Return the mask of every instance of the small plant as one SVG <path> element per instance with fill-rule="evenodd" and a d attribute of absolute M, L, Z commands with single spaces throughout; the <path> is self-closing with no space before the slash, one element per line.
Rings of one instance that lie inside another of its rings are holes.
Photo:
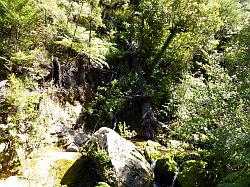
<path fill-rule="evenodd" d="M 97 168 L 97 169 L 100 173 L 103 180 L 104 181 L 113 186 L 117 186 L 114 184 L 116 183 L 115 176 L 111 162 L 111 160 L 106 149 L 102 149 L 95 143 L 91 143 L 88 148 L 88 152 L 87 156 L 96 164 Z"/>
<path fill-rule="evenodd" d="M 121 123 L 123 122 L 119 122 L 118 126 L 119 132 L 120 135 L 125 138 L 131 138 L 135 136 L 136 136 L 137 133 L 133 130 L 131 131 L 129 130 L 129 126 L 127 126 L 125 122 Z"/>

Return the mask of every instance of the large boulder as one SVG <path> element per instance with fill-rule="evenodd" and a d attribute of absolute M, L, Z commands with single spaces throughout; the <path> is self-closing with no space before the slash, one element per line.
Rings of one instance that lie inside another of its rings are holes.
<path fill-rule="evenodd" d="M 133 143 L 123 138 L 118 134 L 114 131 L 106 127 L 102 127 L 92 135 L 90 142 L 95 143 L 103 150 L 106 150 L 110 158 L 114 173 L 116 181 L 117 186 L 122 187 L 143 187 L 152 186 L 154 177 L 154 175 L 149 163 L 146 160 L 139 151 L 138 151 Z"/>
<path fill-rule="evenodd" d="M 79 179 L 78 175 L 78 171 L 80 171 L 82 166 L 80 161 L 81 159 L 81 154 L 74 152 L 62 152 L 59 150 L 53 150 L 53 148 L 45 148 L 44 150 L 40 150 L 31 154 L 31 156 L 24 162 L 23 169 L 23 177 L 29 181 L 29 185 L 32 186 L 42 187 L 43 186 L 61 186 L 62 180 L 65 180 L 65 176 L 68 171 L 73 169 L 75 172 L 71 172 L 71 176 L 68 176 L 66 181 L 63 183 L 70 185 L 77 183 Z"/>
<path fill-rule="evenodd" d="M 81 157 L 81 153 L 71 152 L 61 152 L 58 148 L 54 147 L 46 147 L 46 148 L 35 151 L 30 154 L 28 159 L 24 160 L 22 164 L 22 175 L 16 176 L 12 176 L 6 179 L 0 181 L 0 187 L 53 187 L 65 185 L 68 186 L 77 186 L 82 180 L 82 175 L 80 175 L 82 169 L 84 165 L 84 161 Z"/>

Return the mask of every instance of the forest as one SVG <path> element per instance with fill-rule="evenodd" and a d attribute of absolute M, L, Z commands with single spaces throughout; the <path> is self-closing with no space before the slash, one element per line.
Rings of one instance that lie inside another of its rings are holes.
<path fill-rule="evenodd" d="M 50 145 L 48 132 L 58 124 L 70 124 L 74 132 L 85 132 L 91 135 L 102 127 L 108 127 L 129 141 L 139 143 L 151 141 L 159 144 L 167 151 L 152 152 L 144 149 L 144 156 L 149 162 L 156 159 L 161 171 L 178 173 L 178 185 L 184 187 L 250 187 L 250 0 L 244 0 L 0 0 L 0 181 L 14 175 L 20 175 L 23 163 L 32 152 Z M 123 186 L 111 181 L 105 165 L 100 182 L 105 182 L 111 186 Z M 104 160 L 106 153 L 99 149 L 89 155 L 94 157 L 100 165 L 100 154 Z M 169 186 L 174 187 L 173 183 L 167 184 L 163 182 L 159 187 Z M 155 173 L 155 180 L 164 178 L 164 172 L 162 177 Z M 63 149 L 63 145 L 57 142 L 57 146 Z M 63 109 L 65 113 L 60 112 L 59 108 Z M 71 112 L 77 110 L 76 114 Z"/>

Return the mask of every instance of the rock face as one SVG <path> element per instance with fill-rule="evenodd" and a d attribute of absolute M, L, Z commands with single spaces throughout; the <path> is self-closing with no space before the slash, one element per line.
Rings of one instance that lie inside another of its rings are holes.
<path fill-rule="evenodd" d="M 123 138 L 118 134 L 114 131 L 105 127 L 101 127 L 98 131 L 94 133 L 91 139 L 92 142 L 96 142 L 101 148 L 107 150 L 109 156 L 111 160 L 115 175 L 117 179 L 117 183 L 119 187 L 143 187 L 152 186 L 154 175 L 151 168 L 149 164 L 136 148 L 134 144 Z"/>
<path fill-rule="evenodd" d="M 24 179 L 20 178 L 22 177 L 14 176 L 10 176 L 12 177 L 9 177 L 6 179 L 2 181 L 0 181 L 0 187 L 29 187 L 29 183 L 28 180 Z"/>

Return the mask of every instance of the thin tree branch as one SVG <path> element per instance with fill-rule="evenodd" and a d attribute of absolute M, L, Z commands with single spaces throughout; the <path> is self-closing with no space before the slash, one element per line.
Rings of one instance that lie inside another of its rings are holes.
<path fill-rule="evenodd" d="M 164 53 L 173 39 L 177 33 L 176 28 L 174 28 L 171 32 L 169 36 L 167 38 L 163 46 L 160 51 L 157 55 L 154 61 L 155 64 L 158 63 L 158 62 L 161 58 Z"/>

